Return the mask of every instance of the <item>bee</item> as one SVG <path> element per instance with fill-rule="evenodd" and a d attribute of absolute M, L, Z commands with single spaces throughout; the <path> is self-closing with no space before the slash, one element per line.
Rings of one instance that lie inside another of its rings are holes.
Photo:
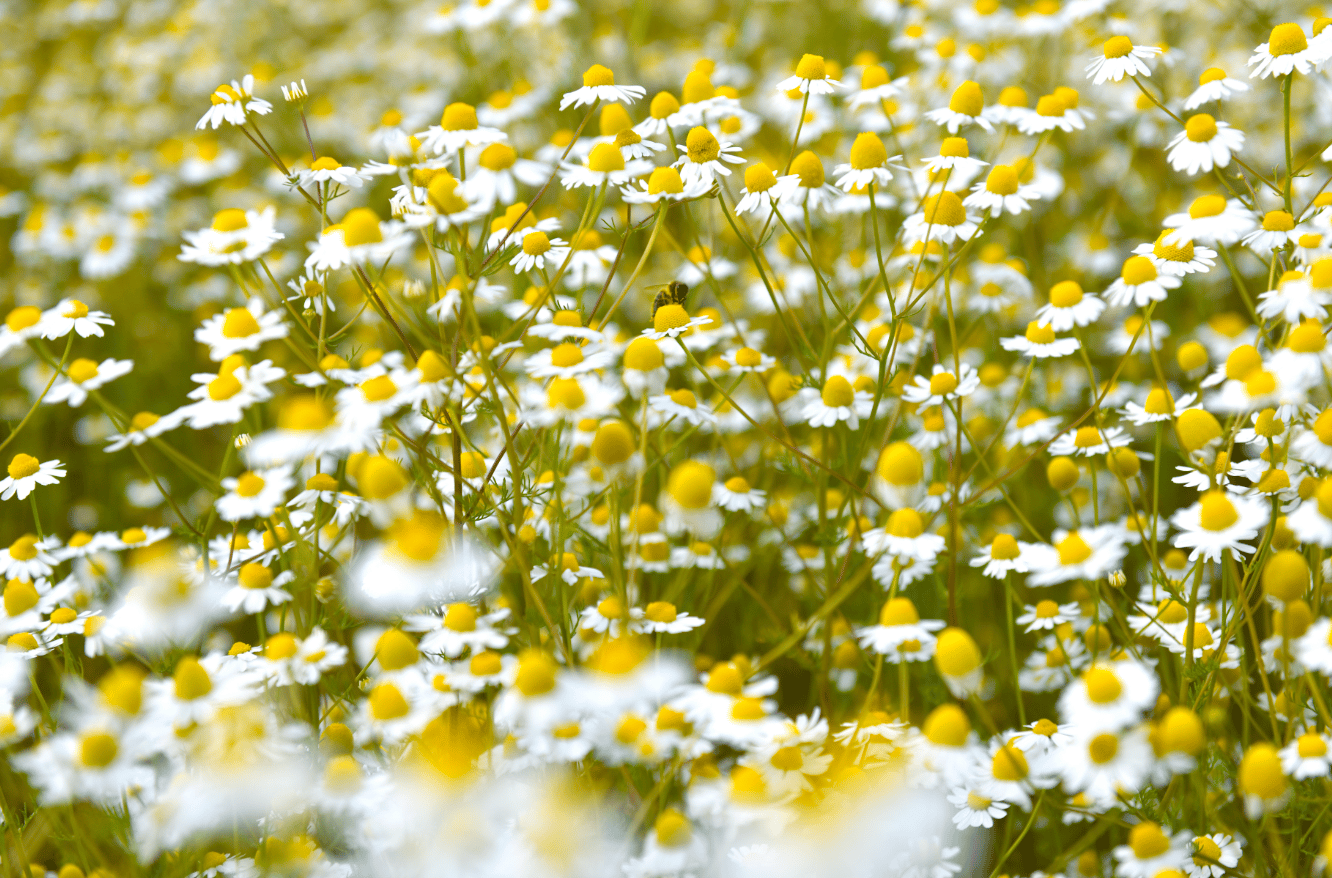
<path fill-rule="evenodd" d="M 685 305 L 689 291 L 688 285 L 680 281 L 673 281 L 667 284 L 656 285 L 647 289 L 657 289 L 652 306 L 652 316 L 655 317 L 656 311 L 661 307 L 668 304 Z"/>

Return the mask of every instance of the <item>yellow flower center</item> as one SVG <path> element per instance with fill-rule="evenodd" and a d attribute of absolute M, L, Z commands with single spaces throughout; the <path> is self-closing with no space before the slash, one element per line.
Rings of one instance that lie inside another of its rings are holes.
<path fill-rule="evenodd" d="M 648 371 L 659 368 L 664 365 L 664 356 L 655 341 L 647 338 L 640 337 L 632 341 L 625 350 L 624 359 L 624 368 L 640 371 Z M 658 314 L 666 308 L 658 309 Z M 684 323 L 688 320 L 686 313 Z M 656 321 L 654 315 L 654 329 Z"/>
<path fill-rule="evenodd" d="M 524 253 L 530 256 L 539 256 L 544 254 L 551 249 L 551 243 L 547 235 L 543 232 L 538 230 L 527 233 L 524 237 L 522 243 L 522 249 Z"/>
<path fill-rule="evenodd" d="M 1011 534 L 1001 533 L 994 537 L 990 549 L 991 558 L 997 560 L 1012 560 L 1019 557 L 1020 551 L 1016 540 Z"/>
<path fill-rule="evenodd" d="M 1079 534 L 1074 532 L 1064 538 L 1056 546 L 1061 565 L 1067 566 L 1082 563 L 1092 556 L 1093 550 Z"/>
<path fill-rule="evenodd" d="M 7 470 L 10 477 L 16 480 L 29 477 L 37 473 L 40 468 L 40 461 L 33 456 L 23 453 L 19 453 L 12 458 Z"/>
<path fill-rule="evenodd" d="M 98 375 L 98 365 L 95 361 L 84 358 L 78 358 L 72 362 L 68 368 L 68 374 L 70 379 L 75 383 L 82 384 L 94 378 Z"/>
<path fill-rule="evenodd" d="M 1127 36 L 1121 35 L 1116 35 L 1104 42 L 1103 49 L 1104 57 L 1108 59 L 1120 58 L 1126 56 L 1132 51 L 1133 47 L 1131 40 Z"/>
<path fill-rule="evenodd" d="M 42 314 L 41 310 L 35 306 L 28 305 L 15 308 L 9 312 L 4 323 L 9 329 L 15 332 L 30 328 L 39 322 Z"/>
<path fill-rule="evenodd" d="M 1217 135 L 1217 126 L 1215 120 L 1210 114 L 1201 113 L 1189 117 L 1185 124 L 1185 128 L 1187 139 L 1194 142 L 1208 142 Z"/>
<path fill-rule="evenodd" d="M 1032 321 L 1028 325 L 1025 335 L 1026 339 L 1033 344 L 1044 345 L 1052 344 L 1056 339 L 1056 335 L 1052 327 L 1048 324 L 1042 324 Z"/>
<path fill-rule="evenodd" d="M 808 80 L 821 80 L 827 77 L 826 60 L 821 56 L 810 54 L 804 54 L 796 66 L 795 74 L 798 78 Z"/>
<path fill-rule="evenodd" d="M 683 192 L 683 182 L 678 171 L 672 167 L 660 167 L 653 171 L 648 180 L 648 191 L 650 195 L 669 194 L 678 194 Z"/>
<path fill-rule="evenodd" d="M 966 221 L 965 209 L 956 193 L 946 191 L 938 195 L 927 198 L 923 208 L 923 215 L 926 222 L 934 225 L 951 226 L 960 225 Z"/>
<path fill-rule="evenodd" d="M 614 144 L 602 143 L 593 147 L 588 156 L 588 166 L 589 170 L 600 173 L 606 173 L 624 170 L 625 166 L 623 156 L 620 151 Z"/>
<path fill-rule="evenodd" d="M 697 409 L 697 400 L 694 393 L 687 389 L 677 389 L 679 390 L 670 391 L 668 395 L 672 402 L 680 406 L 691 409 Z"/>
<path fill-rule="evenodd" d="M 368 208 L 355 208 L 347 213 L 341 222 L 345 244 L 349 247 L 381 242 L 383 239 L 378 216 L 374 211 Z"/>
<path fill-rule="evenodd" d="M 91 768 L 103 768 L 109 765 L 116 757 L 118 753 L 118 745 L 116 739 L 111 735 L 104 732 L 84 733 L 80 741 L 80 760 L 84 766 Z"/>
<path fill-rule="evenodd" d="M 1153 859 L 1167 852 L 1170 848 L 1170 842 L 1158 824 L 1148 821 L 1134 826 L 1129 832 L 1129 845 L 1136 857 L 1141 860 Z"/>
<path fill-rule="evenodd" d="M 1262 225 L 1263 230 L 1268 231 L 1277 231 L 1286 232 L 1291 231 L 1294 227 L 1294 218 L 1292 214 L 1283 210 L 1274 210 L 1265 214 Z"/>
<path fill-rule="evenodd" d="M 949 110 L 962 115 L 974 117 L 979 117 L 984 107 L 982 91 L 978 83 L 969 80 L 962 83 L 954 92 L 950 99 Z"/>
<path fill-rule="evenodd" d="M 875 134 L 868 132 L 858 134 L 850 150 L 850 164 L 853 169 L 867 169 L 881 167 L 887 161 L 887 151 L 881 139 Z"/>
<path fill-rule="evenodd" d="M 667 490 L 671 497 L 683 508 L 689 510 L 704 509 L 710 505 L 715 478 L 715 472 L 710 465 L 694 461 L 687 461 L 671 469 L 668 479 Z"/>
<path fill-rule="evenodd" d="M 1108 704 L 1117 700 L 1122 692 L 1122 684 L 1114 672 L 1106 668 L 1093 668 L 1084 673 L 1084 681 L 1088 698 L 1095 704 Z"/>
<path fill-rule="evenodd" d="M 515 164 L 517 156 L 515 150 L 506 144 L 500 143 L 493 143 L 486 147 L 482 152 L 479 158 L 480 165 L 487 170 L 500 171 L 510 168 Z"/>
<path fill-rule="evenodd" d="M 1200 515 L 1200 523 L 1206 530 L 1217 531 L 1223 530 L 1235 524 L 1239 518 L 1238 512 L 1233 504 L 1222 490 L 1213 490 L 1204 494 L 1200 501 L 1201 510 Z"/>
<path fill-rule="evenodd" d="M 687 136 L 686 143 L 687 155 L 690 161 L 701 164 L 717 160 L 720 154 L 720 145 L 715 136 L 706 128 L 700 126 L 692 128 Z"/>
<path fill-rule="evenodd" d="M 592 87 L 609 86 L 614 85 L 614 73 L 608 68 L 599 64 L 594 64 L 586 70 L 583 76 L 583 83 L 584 87 Z"/>
<path fill-rule="evenodd" d="M 991 193 L 1004 196 L 1012 195 L 1018 192 L 1019 185 L 1018 174 L 1014 168 L 1008 165 L 996 165 L 987 176 L 986 189 Z"/>
<path fill-rule="evenodd" d="M 1119 742 L 1117 737 L 1109 732 L 1095 736 L 1088 746 L 1088 755 L 1095 764 L 1101 765 L 1111 762 L 1117 755 Z"/>
<path fill-rule="evenodd" d="M 801 187 L 815 189 L 824 185 L 826 181 L 825 171 L 819 158 L 811 151 L 805 149 L 793 161 L 790 168 L 791 173 L 799 177 Z"/>
<path fill-rule="evenodd" d="M 1147 256 L 1133 256 L 1125 261 L 1122 270 L 1122 278 L 1124 283 L 1129 286 L 1137 286 L 1155 280 L 1158 274 L 1155 266 Z"/>
<path fill-rule="evenodd" d="M 846 407 L 851 405 L 854 400 L 854 391 L 850 383 L 845 377 L 838 375 L 833 375 L 825 383 L 821 395 L 824 405 L 833 408 Z"/>
<path fill-rule="evenodd" d="M 1226 207 L 1226 200 L 1224 196 L 1218 195 L 1203 195 L 1194 200 L 1189 209 L 1190 218 L 1197 219 L 1217 216 L 1223 213 Z"/>
<path fill-rule="evenodd" d="M 1274 56 L 1294 54 L 1304 51 L 1308 48 L 1308 41 L 1300 25 L 1296 23 L 1284 23 L 1275 26 L 1271 31 L 1268 44 L 1269 53 Z"/>
<path fill-rule="evenodd" d="M 457 102 L 446 106 L 441 118 L 441 127 L 447 130 L 469 130 L 478 128 L 478 123 L 475 108 L 471 105 L 465 103 Z"/>
<path fill-rule="evenodd" d="M 962 158 L 969 157 L 969 146 L 967 140 L 961 137 L 948 137 L 942 142 L 939 153 L 941 157 Z"/>
<path fill-rule="evenodd" d="M 653 316 L 653 327 L 656 332 L 663 332 L 684 326 L 689 323 L 689 315 L 681 305 L 670 303 L 657 308 Z"/>
<path fill-rule="evenodd" d="M 243 338 L 259 332 L 260 326 L 251 312 L 246 308 L 233 308 L 228 311 L 225 317 L 222 329 L 223 336 L 227 338 Z"/>

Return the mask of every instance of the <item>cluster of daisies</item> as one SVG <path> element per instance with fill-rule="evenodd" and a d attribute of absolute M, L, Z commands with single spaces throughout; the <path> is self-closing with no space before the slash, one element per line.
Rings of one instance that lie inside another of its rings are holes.
<path fill-rule="evenodd" d="M 720 10 L 579 9 L 567 0 L 489 0 L 372 13 L 339 0 L 261 23 L 231 0 L 211 10 L 79 2 L 25 19 L 46 47 L 3 60 L 5 167 L 0 353 L 0 862 L 34 876 L 626 876 L 644 878 L 842 875 L 947 878 L 957 874 L 1127 878 L 1324 875 L 1332 864 L 1332 410 L 1332 81 L 1332 21 L 1316 9 L 1090 0 L 910 4 L 864 0 L 838 35 L 808 11 L 760 4 L 732 22 Z"/>

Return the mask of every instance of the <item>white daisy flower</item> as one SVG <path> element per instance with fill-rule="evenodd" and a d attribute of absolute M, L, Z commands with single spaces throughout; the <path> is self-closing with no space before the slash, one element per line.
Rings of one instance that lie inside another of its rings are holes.
<path fill-rule="evenodd" d="M 1217 121 L 1209 114 L 1201 113 L 1190 116 L 1186 121 L 1185 129 L 1169 141 L 1167 159 L 1173 169 L 1192 175 L 1209 172 L 1216 168 L 1226 167 L 1230 162 L 1231 155 L 1243 147 L 1245 139 L 1244 134 L 1227 123 Z"/>
<path fill-rule="evenodd" d="M 828 75 L 824 57 L 805 53 L 799 62 L 793 75 L 777 83 L 775 87 L 778 91 L 785 92 L 797 90 L 802 94 L 819 95 L 832 93 L 840 86 L 840 82 Z"/>
<path fill-rule="evenodd" d="M 1187 111 L 1194 110 L 1206 103 L 1223 101 L 1237 93 L 1249 90 L 1248 84 L 1240 80 L 1230 78 L 1223 69 L 1214 67 L 1206 70 L 1199 76 L 1199 86 L 1186 99 L 1182 108 Z"/>
<path fill-rule="evenodd" d="M 271 569 L 259 563 L 251 562 L 242 564 L 237 572 L 235 584 L 222 595 L 221 604 L 232 613 L 241 612 L 248 615 L 260 613 L 270 606 L 276 606 L 291 600 L 293 596 L 282 587 L 295 580 L 295 574 L 288 570 L 275 577 Z"/>
<path fill-rule="evenodd" d="M 1258 228 L 1250 232 L 1242 238 L 1242 243 L 1264 259 L 1268 258 L 1273 250 L 1283 249 L 1287 244 L 1297 244 L 1300 237 L 1309 230 L 1302 224 L 1297 226 L 1291 213 L 1283 210 L 1275 210 L 1265 213 Z"/>
<path fill-rule="evenodd" d="M 72 331 L 82 338 L 104 336 L 102 326 L 114 326 L 116 322 L 106 313 L 99 310 L 90 310 L 87 305 L 77 299 L 65 298 L 52 308 L 42 313 L 40 328 L 41 337 L 50 340 L 62 338 Z"/>
<path fill-rule="evenodd" d="M 1325 48 L 1317 39 L 1312 46 L 1299 24 L 1288 22 L 1273 26 L 1268 41 L 1255 47 L 1247 65 L 1254 68 L 1249 78 L 1283 77 L 1294 72 L 1306 75 L 1323 64 L 1327 59 Z"/>
<path fill-rule="evenodd" d="M 1255 548 L 1244 541 L 1253 540 L 1269 520 L 1269 512 L 1262 501 L 1216 489 L 1203 494 L 1199 501 L 1173 515 L 1170 522 L 1183 532 L 1174 539 L 1179 548 L 1191 548 L 1190 561 L 1200 558 L 1219 562 L 1226 549 L 1241 554 L 1251 554 Z"/>
<path fill-rule="evenodd" d="M 223 478 L 220 485 L 227 492 L 215 502 L 218 515 L 225 521 L 238 521 L 249 518 L 266 518 L 272 515 L 277 506 L 281 505 L 287 493 L 296 482 L 286 467 L 275 467 L 259 471 L 247 471 L 236 478 Z"/>
<path fill-rule="evenodd" d="M 279 311 L 265 311 L 262 300 L 254 296 L 244 308 L 233 308 L 209 318 L 194 333 L 195 341 L 208 346 L 210 359 L 219 362 L 241 351 L 255 351 L 266 341 L 287 337 L 288 327 Z"/>
<path fill-rule="evenodd" d="M 729 176 L 731 172 L 726 163 L 742 163 L 743 159 L 739 154 L 739 148 L 726 141 L 721 141 L 705 127 L 699 126 L 690 130 L 684 143 L 677 146 L 682 155 L 672 166 L 678 169 L 682 179 L 687 184 L 702 181 L 710 183 L 718 176 Z"/>
<path fill-rule="evenodd" d="M 309 168 L 301 171 L 297 176 L 298 184 L 302 186 L 325 184 L 350 188 L 360 188 L 365 182 L 356 168 L 341 165 L 337 160 L 330 156 L 322 156 L 312 162 Z"/>
<path fill-rule="evenodd" d="M 1127 36 L 1117 35 L 1107 40 L 1103 46 L 1103 54 L 1086 65 L 1087 78 L 1092 79 L 1093 84 L 1099 85 L 1107 81 L 1118 82 L 1126 76 L 1139 75 L 1150 76 L 1150 69 L 1144 61 L 1161 53 L 1161 48 L 1145 46 L 1135 46 Z"/>
<path fill-rule="evenodd" d="M 599 64 L 594 64 L 582 75 L 583 86 L 563 95 L 560 104 L 560 111 L 573 107 L 594 103 L 598 101 L 631 104 L 645 96 L 646 90 L 638 85 L 619 86 L 615 84 L 613 71 Z"/>
<path fill-rule="evenodd" d="M 1121 273 L 1103 294 L 1109 304 L 1118 307 L 1124 306 L 1143 307 L 1154 301 L 1164 301 L 1168 290 L 1177 288 L 1181 282 L 1176 276 L 1159 272 L 1155 263 L 1147 256 L 1135 255 L 1125 261 Z"/>
<path fill-rule="evenodd" d="M 219 266 L 253 261 L 268 252 L 275 242 L 284 238 L 283 234 L 275 230 L 275 210 L 271 206 L 259 211 L 230 208 L 218 212 L 209 228 L 181 233 L 185 242 L 177 259 L 209 266 Z"/>
<path fill-rule="evenodd" d="M 924 407 L 941 405 L 946 401 L 963 399 L 975 392 L 980 385 L 979 373 L 969 364 L 963 363 L 956 372 L 948 368 L 943 364 L 935 364 L 930 377 L 914 376 L 912 382 L 902 389 L 902 398 L 908 402 Z"/>
<path fill-rule="evenodd" d="M 484 146 L 509 139 L 508 135 L 500 129 L 479 125 L 475 107 L 460 101 L 448 105 L 443 112 L 440 123 L 416 135 L 420 142 L 421 151 L 439 156 L 455 154 L 466 146 Z"/>
<path fill-rule="evenodd" d="M 1054 328 L 1049 324 L 1031 321 L 1024 335 L 1000 339 L 1001 346 L 1006 350 L 1018 352 L 1033 359 L 1054 358 L 1066 356 L 1078 350 L 1081 345 L 1077 338 L 1060 338 L 1056 336 Z"/>
<path fill-rule="evenodd" d="M 1067 280 L 1056 283 L 1049 291 L 1049 302 L 1036 311 L 1036 323 L 1047 325 L 1056 332 L 1067 331 L 1075 327 L 1083 327 L 1094 323 L 1104 311 L 1105 303 L 1094 294 L 1085 293 L 1077 281 Z"/>
<path fill-rule="evenodd" d="M 55 383 L 42 401 L 47 404 L 55 404 L 65 402 L 76 408 L 82 405 L 90 392 L 99 389 L 111 381 L 127 374 L 133 369 L 133 361 L 108 358 L 99 363 L 85 358 L 77 358 L 67 366 L 64 379 Z"/>
<path fill-rule="evenodd" d="M 988 131 L 993 131 L 993 125 L 984 115 L 984 101 L 982 92 L 978 83 L 968 80 L 959 85 L 952 95 L 947 107 L 931 110 L 924 114 L 927 119 L 942 127 L 946 127 L 950 134 L 956 134 L 961 127 L 974 124 Z"/>
<path fill-rule="evenodd" d="M 554 268 L 563 263 L 570 251 L 566 241 L 559 238 L 550 238 L 544 231 L 532 230 L 523 235 L 520 248 L 508 263 L 518 272 L 522 273 L 533 269 L 544 270 L 549 261 Z"/>
<path fill-rule="evenodd" d="M 210 125 L 213 130 L 219 128 L 224 122 L 237 126 L 245 124 L 247 114 L 252 112 L 258 115 L 265 115 L 271 112 L 273 106 L 268 101 L 253 97 L 254 75 L 247 75 L 241 80 L 218 86 L 209 97 L 212 105 L 195 126 L 198 131 Z"/>
<path fill-rule="evenodd" d="M 19 453 L 12 458 L 7 468 L 8 476 L 0 481 L 0 500 L 7 500 L 14 496 L 21 500 L 27 499 L 37 485 L 55 485 L 67 474 L 64 465 L 58 460 L 41 461 L 31 455 Z"/>

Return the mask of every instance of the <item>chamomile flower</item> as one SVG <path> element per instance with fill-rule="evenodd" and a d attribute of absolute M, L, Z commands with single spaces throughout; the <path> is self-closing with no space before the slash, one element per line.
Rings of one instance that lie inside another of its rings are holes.
<path fill-rule="evenodd" d="M 1189 878 L 1219 878 L 1238 865 L 1243 849 L 1241 842 L 1222 832 L 1196 836 L 1192 840 L 1192 855 L 1185 861 L 1184 868 Z"/>
<path fill-rule="evenodd" d="M 902 389 L 902 398 L 909 402 L 925 407 L 941 405 L 948 401 L 959 400 L 971 395 L 980 387 L 981 382 L 978 372 L 968 364 L 964 363 L 955 371 L 944 364 L 935 364 L 930 377 L 914 376 L 912 382 Z"/>
<path fill-rule="evenodd" d="M 931 110 L 924 114 L 926 118 L 938 125 L 947 129 L 950 134 L 956 134 L 960 128 L 974 124 L 988 131 L 993 131 L 993 124 L 983 115 L 984 107 L 984 99 L 979 83 L 968 80 L 959 85 L 951 96 L 947 107 Z"/>
<path fill-rule="evenodd" d="M 1145 61 L 1161 53 L 1160 48 L 1148 46 L 1135 46 L 1127 36 L 1116 35 L 1104 42 L 1102 55 L 1092 60 L 1085 68 L 1088 78 L 1098 85 L 1108 81 L 1117 83 L 1126 76 L 1142 75 L 1149 76 L 1150 70 Z"/>
<path fill-rule="evenodd" d="M 925 168 L 931 175 L 942 176 L 946 172 L 948 182 L 957 185 L 963 185 L 970 182 L 988 163 L 984 161 L 970 156 L 968 142 L 964 137 L 950 136 L 943 138 L 938 155 L 922 160 L 925 164 Z"/>
<path fill-rule="evenodd" d="M 825 59 L 820 55 L 804 54 L 798 63 L 794 74 L 776 84 L 776 89 L 782 92 L 797 90 L 802 94 L 816 95 L 833 93 L 840 86 L 840 82 L 828 75 Z"/>
<path fill-rule="evenodd" d="M 707 195 L 712 189 L 713 185 L 711 180 L 699 177 L 686 184 L 679 171 L 674 167 L 660 167 L 653 170 L 646 182 L 639 181 L 637 188 L 632 183 L 621 188 L 621 196 L 627 204 L 658 204 L 696 199 Z"/>
<path fill-rule="evenodd" d="M 532 230 L 522 236 L 519 250 L 508 263 L 519 272 L 526 272 L 534 269 L 543 271 L 550 262 L 552 267 L 557 267 L 569 255 L 570 249 L 565 241 L 559 238 L 550 238 L 544 231 Z"/>
<path fill-rule="evenodd" d="M 1049 290 L 1049 302 L 1036 311 L 1036 322 L 1047 325 L 1056 332 L 1067 331 L 1075 327 L 1082 327 L 1090 325 L 1096 321 L 1105 309 L 1105 303 L 1094 294 L 1086 293 L 1076 281 L 1066 280 L 1054 284 Z"/>
<path fill-rule="evenodd" d="M 43 401 L 48 404 L 66 403 L 72 407 L 77 408 L 85 402 L 89 394 L 116 379 L 130 373 L 134 366 L 133 361 L 108 358 L 99 363 L 85 358 L 77 358 L 67 366 L 63 380 L 57 382 L 46 395 Z"/>
<path fill-rule="evenodd" d="M 848 163 L 836 167 L 833 172 L 838 176 L 837 185 L 845 191 L 850 192 L 855 188 L 876 184 L 881 187 L 893 180 L 889 167 L 901 167 L 891 163 L 901 159 L 901 155 L 889 157 L 881 139 L 877 135 L 870 132 L 859 133 L 851 147 Z"/>
<path fill-rule="evenodd" d="M 336 159 L 330 156 L 322 156 L 312 162 L 309 168 L 301 171 L 297 178 L 300 186 L 314 186 L 327 185 L 335 192 L 335 187 L 360 188 L 365 181 L 356 168 L 341 165 Z"/>
<path fill-rule="evenodd" d="M 237 126 L 245 124 L 247 120 L 247 114 L 266 115 L 273 110 L 270 102 L 253 96 L 255 76 L 247 74 L 242 80 L 220 85 L 209 95 L 212 105 L 195 126 L 197 131 L 209 126 L 215 130 L 224 123 Z"/>
<path fill-rule="evenodd" d="M 1254 68 L 1250 74 L 1250 78 L 1282 77 L 1297 72 L 1305 76 L 1328 60 L 1325 51 L 1316 39 L 1312 46 L 1299 24 L 1287 22 L 1272 27 L 1268 41 L 1255 47 L 1247 65 Z"/>
<path fill-rule="evenodd" d="M 1001 346 L 1006 350 L 1014 351 L 1034 359 L 1055 358 L 1066 356 L 1078 350 L 1082 343 L 1076 338 L 1059 338 L 1051 324 L 1033 321 L 1028 324 L 1024 335 L 1000 339 Z"/>
<path fill-rule="evenodd" d="M 212 360 L 219 362 L 240 351 L 255 351 L 266 341 L 287 337 L 288 327 L 279 311 L 265 311 L 262 301 L 256 296 L 244 308 L 233 308 L 207 319 L 194 334 L 196 341 L 209 347 L 209 355 Z"/>
<path fill-rule="evenodd" d="M 637 85 L 621 86 L 616 85 L 613 72 L 609 68 L 595 63 L 582 74 L 582 87 L 566 93 L 561 97 L 560 110 L 595 103 L 599 101 L 631 104 L 645 96 L 647 90 Z"/>
<path fill-rule="evenodd" d="M 1053 630 L 1058 626 L 1078 618 L 1080 611 L 1077 603 L 1059 604 L 1047 598 L 1034 605 L 1025 605 L 1023 614 L 1016 618 L 1015 623 L 1022 626 L 1026 632 Z"/>
<path fill-rule="evenodd" d="M 226 493 L 215 502 L 219 517 L 226 521 L 238 521 L 250 518 L 265 518 L 271 515 L 296 482 L 286 467 L 275 467 L 259 471 L 248 471 L 235 478 L 223 478 L 221 484 Z"/>
<path fill-rule="evenodd" d="M 468 146 L 483 146 L 507 140 L 509 136 L 500 129 L 479 125 L 475 107 L 466 103 L 456 102 L 448 105 L 443 112 L 440 123 L 416 135 L 420 142 L 422 151 L 439 155 L 453 155 Z"/>
<path fill-rule="evenodd" d="M 38 485 L 55 485 L 67 474 L 64 465 L 58 460 L 41 461 L 34 456 L 20 452 L 13 457 L 8 465 L 6 478 L 0 480 L 0 500 L 7 500 L 14 497 L 24 501 Z"/>
<path fill-rule="evenodd" d="M 790 200 L 800 184 L 800 178 L 796 173 L 778 177 L 765 162 L 758 162 L 746 168 L 740 200 L 735 205 L 736 214 L 746 214 Z"/>
<path fill-rule="evenodd" d="M 1164 226 L 1176 229 L 1167 241 L 1188 240 L 1227 245 L 1235 243 L 1254 229 L 1257 224 L 1253 214 L 1237 199 L 1227 199 L 1220 195 L 1203 195 L 1194 200 L 1187 211 L 1166 216 Z"/>
<path fill-rule="evenodd" d="M 965 243 L 978 233 L 978 219 L 967 212 L 961 198 L 954 192 L 946 191 L 939 194 L 926 197 L 919 212 L 912 214 L 906 218 L 903 228 L 905 240 L 911 243 L 930 241 L 938 241 L 943 244 Z"/>
<path fill-rule="evenodd" d="M 103 326 L 115 326 L 114 320 L 105 312 L 98 310 L 90 310 L 87 305 L 77 299 L 67 298 L 62 300 L 55 306 L 42 313 L 40 334 L 43 339 L 60 339 L 72 332 L 83 338 L 104 336 Z"/>
<path fill-rule="evenodd" d="M 743 158 L 739 155 L 739 148 L 726 141 L 721 141 L 707 128 L 698 125 L 690 130 L 683 144 L 677 145 L 682 155 L 672 166 L 678 169 L 682 179 L 687 184 L 703 181 L 711 183 L 719 176 L 730 176 L 731 170 L 725 165 L 743 162 Z"/>
<path fill-rule="evenodd" d="M 285 235 L 275 230 L 275 209 L 267 206 L 261 211 L 230 208 L 217 212 L 210 227 L 196 231 L 182 232 L 185 243 L 178 258 L 184 262 L 192 262 L 207 266 L 218 266 L 251 262 L 268 252 L 276 242 L 283 239 Z"/>
<path fill-rule="evenodd" d="M 1243 147 L 1245 139 L 1243 133 L 1205 113 L 1191 115 L 1185 122 L 1185 130 L 1177 135 L 1169 142 L 1167 159 L 1174 169 L 1192 175 L 1208 172 L 1229 165 L 1232 154 L 1237 152 Z"/>
<path fill-rule="evenodd" d="M 1302 225 L 1297 226 L 1291 213 L 1283 210 L 1275 210 L 1265 213 L 1259 227 L 1243 237 L 1242 243 L 1264 258 L 1273 250 L 1282 249 L 1288 244 L 1298 244 L 1299 238 L 1307 231 Z"/>
<path fill-rule="evenodd" d="M 1229 77 L 1223 69 L 1212 67 L 1204 71 L 1199 78 L 1199 86 L 1184 100 L 1183 110 L 1193 110 L 1209 102 L 1220 102 L 1240 92 L 1248 91 L 1249 87 L 1247 83 Z"/>
<path fill-rule="evenodd" d="M 1016 215 L 1024 212 L 1030 208 L 1029 198 L 1037 198 L 1040 194 L 1031 188 L 1020 185 L 1018 171 L 1010 165 L 994 165 L 984 182 L 978 182 L 963 202 L 965 207 L 989 214 L 993 218 L 1005 213 Z"/>
<path fill-rule="evenodd" d="M 1169 290 L 1179 287 L 1181 282 L 1176 276 L 1159 272 L 1155 263 L 1146 256 L 1135 255 L 1126 260 L 1120 274 L 1105 292 L 1104 297 L 1109 304 L 1116 307 L 1129 306 L 1142 308 L 1152 302 L 1164 301 Z"/>
<path fill-rule="evenodd" d="M 278 605 L 292 600 L 291 594 L 283 587 L 295 579 L 295 574 L 290 571 L 275 575 L 271 568 L 255 562 L 241 564 L 236 574 L 235 585 L 222 595 L 221 602 L 230 612 L 237 613 L 254 614 L 262 612 L 266 607 Z"/>
<path fill-rule="evenodd" d="M 858 430 L 861 417 L 868 416 L 871 397 L 866 391 L 857 391 L 843 375 L 833 375 L 828 377 L 821 389 L 805 388 L 801 390 L 800 397 L 803 403 L 800 417 L 814 427 L 832 427 L 844 421 L 849 429 Z"/>

